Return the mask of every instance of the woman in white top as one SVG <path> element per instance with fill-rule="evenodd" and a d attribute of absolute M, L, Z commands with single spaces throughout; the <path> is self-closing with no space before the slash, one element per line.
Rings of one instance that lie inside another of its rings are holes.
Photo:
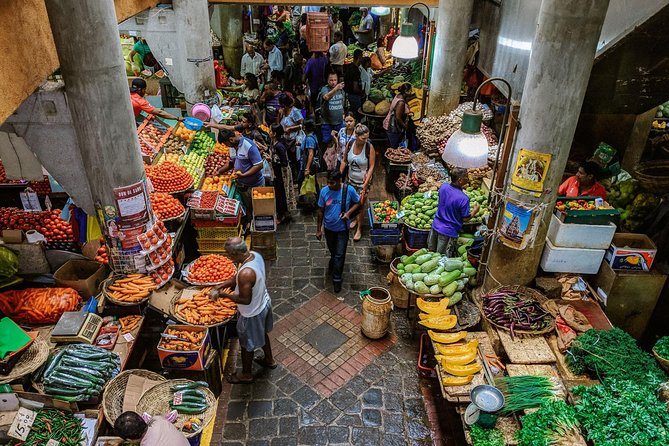
<path fill-rule="evenodd" d="M 360 196 L 360 200 L 361 208 L 364 208 L 366 192 L 369 187 L 373 174 L 375 166 L 375 151 L 374 147 L 369 140 L 369 131 L 368 127 L 362 124 L 357 124 L 355 128 L 355 139 L 351 140 L 346 146 L 340 167 L 340 171 L 342 175 L 350 185 L 354 187 Z M 351 224 L 352 229 L 357 227 L 353 240 L 358 242 L 362 236 L 362 225 L 365 212 L 360 212 L 355 220 Z"/>
<path fill-rule="evenodd" d="M 337 161 L 337 170 L 340 167 L 344 153 L 350 141 L 355 140 L 356 136 L 355 132 L 356 122 L 353 112 L 347 112 L 344 117 L 344 126 L 337 132 L 333 130 L 332 135 L 336 145 Z"/>

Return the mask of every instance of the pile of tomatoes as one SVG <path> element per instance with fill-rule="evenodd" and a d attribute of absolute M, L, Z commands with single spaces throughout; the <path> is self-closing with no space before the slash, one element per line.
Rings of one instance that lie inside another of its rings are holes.
<path fill-rule="evenodd" d="M 48 177 L 45 175 L 43 181 L 31 181 L 28 186 L 33 189 L 37 195 L 41 196 L 45 196 L 50 195 L 52 191 Z"/>
<path fill-rule="evenodd" d="M 163 265 L 157 269 L 148 273 L 154 282 L 157 286 L 161 286 L 167 282 L 172 276 L 175 270 L 174 266 L 174 262 L 171 258 Z"/>
<path fill-rule="evenodd" d="M 167 161 L 153 166 L 145 165 L 146 174 L 151 181 L 156 192 L 172 193 L 187 190 L 193 183 L 193 178 L 185 168 L 172 162 Z"/>
<path fill-rule="evenodd" d="M 236 273 L 236 268 L 230 259 L 222 255 L 210 254 L 198 258 L 192 265 L 189 272 L 187 280 L 192 283 L 205 283 L 210 284 L 223 282 L 233 277 Z"/>
<path fill-rule="evenodd" d="M 97 262 L 102 264 L 107 265 L 109 264 L 107 247 L 104 238 L 100 239 L 101 246 L 98 248 L 95 259 Z"/>
<path fill-rule="evenodd" d="M 71 225 L 60 218 L 61 211 L 57 210 L 37 212 L 27 212 L 17 208 L 0 208 L 0 230 L 10 229 L 14 229 L 26 231 L 33 229 L 41 233 L 49 242 L 60 241 L 70 242 L 74 240 L 73 231 Z"/>
<path fill-rule="evenodd" d="M 185 209 L 179 200 L 168 194 L 160 192 L 155 192 L 150 195 L 151 207 L 160 220 L 164 220 L 176 217 L 182 215 Z"/>

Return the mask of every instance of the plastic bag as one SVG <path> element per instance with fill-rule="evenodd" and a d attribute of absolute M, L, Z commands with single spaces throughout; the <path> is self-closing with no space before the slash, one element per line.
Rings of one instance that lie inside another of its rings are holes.
<path fill-rule="evenodd" d="M 71 288 L 29 288 L 22 290 L 13 290 L 0 293 L 0 311 L 19 324 L 39 324 L 56 323 L 64 312 L 79 310 L 82 300 L 77 291 Z"/>
<path fill-rule="evenodd" d="M 316 179 L 315 175 L 306 175 L 304 180 L 300 188 L 300 196 L 303 196 L 311 194 L 316 195 Z"/>
<path fill-rule="evenodd" d="M 16 253 L 5 247 L 0 247 L 0 279 L 8 278 L 14 275 L 18 272 L 19 263 L 18 256 Z"/>

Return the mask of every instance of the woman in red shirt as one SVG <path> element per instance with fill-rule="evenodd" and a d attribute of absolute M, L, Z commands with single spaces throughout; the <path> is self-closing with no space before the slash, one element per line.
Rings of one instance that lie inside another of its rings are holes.
<path fill-rule="evenodd" d="M 569 178 L 559 186 L 558 195 L 571 197 L 582 196 L 592 196 L 599 197 L 606 199 L 607 193 L 606 189 L 595 179 L 600 171 L 599 165 L 591 161 L 587 161 L 580 166 L 576 175 Z"/>

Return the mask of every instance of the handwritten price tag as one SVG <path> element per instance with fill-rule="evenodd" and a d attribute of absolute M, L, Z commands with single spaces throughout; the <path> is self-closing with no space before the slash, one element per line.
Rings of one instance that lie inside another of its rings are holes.
<path fill-rule="evenodd" d="M 61 443 L 53 439 L 49 439 L 49 440 L 46 444 L 46 446 L 59 446 L 60 444 Z"/>
<path fill-rule="evenodd" d="M 35 412 L 25 408 L 19 408 L 19 410 L 13 421 L 11 426 L 7 434 L 12 437 L 20 440 L 25 441 L 30 431 L 31 427 L 35 420 L 36 416 Z"/>
<path fill-rule="evenodd" d="M 173 403 L 174 405 L 178 405 L 182 403 L 183 401 L 183 396 L 182 392 L 175 392 L 174 395 L 173 399 Z"/>
<path fill-rule="evenodd" d="M 131 333 L 127 333 L 123 335 L 124 339 L 129 343 L 135 340 L 134 336 Z"/>

